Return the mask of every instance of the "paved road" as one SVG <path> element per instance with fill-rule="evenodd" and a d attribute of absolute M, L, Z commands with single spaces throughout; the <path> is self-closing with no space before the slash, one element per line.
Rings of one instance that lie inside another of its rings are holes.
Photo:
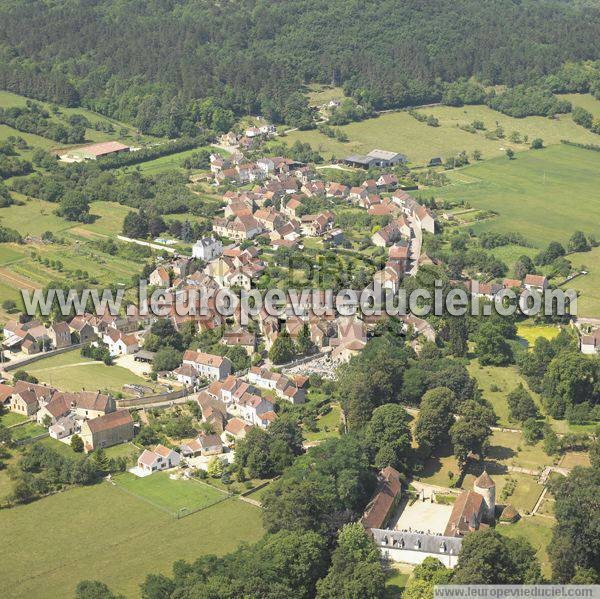
<path fill-rule="evenodd" d="M 124 242 L 128 243 L 132 243 L 143 246 L 149 247 L 153 249 L 164 251 L 173 254 L 177 254 L 184 257 L 191 257 L 183 254 L 178 250 L 174 248 L 167 246 L 135 239 L 127 237 L 121 235 L 117 235 L 117 239 Z"/>

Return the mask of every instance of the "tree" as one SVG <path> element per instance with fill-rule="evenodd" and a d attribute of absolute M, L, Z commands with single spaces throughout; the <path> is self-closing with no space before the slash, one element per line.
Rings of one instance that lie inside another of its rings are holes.
<path fill-rule="evenodd" d="M 467 354 L 468 348 L 468 330 L 467 321 L 464 316 L 456 316 L 447 318 L 448 341 L 447 341 L 449 349 L 452 355 L 456 357 L 463 357 Z"/>
<path fill-rule="evenodd" d="M 89 580 L 83 580 L 77 584 L 75 592 L 75 599 L 124 599 L 124 596 L 114 594 L 105 583 L 99 581 Z"/>
<path fill-rule="evenodd" d="M 91 454 L 91 459 L 94 465 L 99 472 L 103 474 L 107 474 L 110 470 L 110 458 L 106 454 L 103 448 L 99 448 Z"/>
<path fill-rule="evenodd" d="M 409 417 L 405 409 L 397 404 L 386 404 L 375 409 L 367 428 L 366 435 L 369 445 L 374 451 L 374 461 L 375 467 L 380 469 L 387 466 L 391 466 L 401 471 L 406 471 L 408 467 L 408 459 L 411 448 L 411 433 L 408 425 Z"/>
<path fill-rule="evenodd" d="M 304 322 L 302 327 L 298 335 L 297 340 L 297 345 L 298 353 L 303 354 L 309 354 L 314 352 L 316 348 L 311 338 L 310 331 L 308 323 Z"/>
<path fill-rule="evenodd" d="M 130 211 L 124 218 L 122 231 L 124 236 L 132 238 L 143 239 L 147 239 L 149 231 L 148 226 L 148 220 L 144 212 Z"/>
<path fill-rule="evenodd" d="M 489 322 L 485 322 L 480 328 L 475 337 L 476 345 L 476 353 L 482 365 L 504 366 L 511 363 L 514 359 L 511 347 L 507 342 L 502 332 L 496 324 Z"/>
<path fill-rule="evenodd" d="M 153 363 L 153 370 L 156 372 L 170 371 L 174 370 L 180 366 L 182 362 L 183 356 L 181 352 L 171 347 L 162 347 L 156 352 Z"/>
<path fill-rule="evenodd" d="M 506 151 L 506 155 L 510 161 L 511 160 L 513 159 L 515 155 L 514 151 L 510 148 L 507 148 Z"/>
<path fill-rule="evenodd" d="M 175 328 L 174 324 L 170 319 L 162 318 L 154 322 L 150 329 L 150 335 L 148 335 L 144 343 L 144 347 L 150 351 L 157 351 L 159 348 L 168 346 L 177 350 L 183 350 L 183 340 L 181 335 Z"/>
<path fill-rule="evenodd" d="M 36 385 L 39 381 L 35 376 L 29 374 L 24 370 L 16 370 L 13 376 L 13 381 L 25 381 Z"/>
<path fill-rule="evenodd" d="M 61 199 L 56 214 L 70 221 L 87 222 L 89 221 L 89 199 L 84 195 L 79 194 L 73 191 L 66 192 Z"/>
<path fill-rule="evenodd" d="M 443 566 L 443 565 L 438 559 L 431 557 L 427 557 L 422 563 L 415 567 L 412 575 L 402 595 L 402 599 L 432 599 L 434 594 L 434 586 L 439 585 L 450 584 L 452 576 L 452 570 Z"/>
<path fill-rule="evenodd" d="M 420 448 L 424 449 L 429 454 L 434 450 L 446 444 L 449 440 L 449 433 L 450 429 L 455 422 L 453 414 L 456 398 L 452 391 L 443 387 L 430 390 L 423 396 L 414 433 Z"/>
<path fill-rule="evenodd" d="M 491 425 L 494 424 L 495 418 L 493 410 L 470 399 L 459 406 L 459 414 L 460 418 L 454 423 L 450 429 L 450 436 L 456 458 L 461 468 L 465 465 L 470 454 L 474 454 L 482 458 L 484 457 L 486 452 L 489 438 L 491 434 Z"/>
<path fill-rule="evenodd" d="M 269 359 L 275 364 L 283 364 L 291 362 L 294 358 L 296 354 L 296 348 L 294 342 L 287 332 L 288 331 L 283 331 L 275 340 L 269 351 Z"/>
<path fill-rule="evenodd" d="M 142 599 L 168 599 L 173 591 L 175 590 L 175 583 L 169 578 L 161 574 L 149 574 L 140 586 L 141 595 Z"/>
<path fill-rule="evenodd" d="M 207 473 L 213 478 L 220 478 L 223 472 L 223 465 L 221 461 L 217 456 L 213 456 L 209 462 L 207 466 Z"/>
<path fill-rule="evenodd" d="M 535 266 L 532 259 L 526 255 L 521 255 L 515 263 L 514 268 L 515 277 L 520 280 L 523 280 L 527 274 L 535 274 Z"/>
<path fill-rule="evenodd" d="M 15 301 L 10 299 L 9 299 L 2 301 L 2 307 L 5 312 L 10 313 L 17 311 L 17 305 Z"/>
<path fill-rule="evenodd" d="M 523 422 L 530 418 L 534 419 L 539 417 L 539 411 L 530 393 L 525 388 L 521 382 L 520 384 L 507 395 L 507 400 L 509 408 L 509 413 L 510 419 L 514 421 Z"/>
<path fill-rule="evenodd" d="M 568 243 L 568 252 L 585 252 L 590 250 L 591 248 L 585 235 L 582 231 L 575 231 L 571 236 Z"/>
<path fill-rule="evenodd" d="M 482 584 L 486 585 L 509 584 L 532 584 L 541 582 L 541 576 L 540 565 L 536 557 L 535 551 L 528 541 L 521 537 L 514 539 L 505 537 L 492 529 L 474 531 L 466 536 L 463 541 L 458 561 L 452 580 L 453 584 Z"/>
<path fill-rule="evenodd" d="M 75 434 L 71 437 L 71 440 L 70 445 L 74 452 L 80 453 L 82 452 L 84 448 L 84 444 L 82 439 L 79 435 Z"/>
<path fill-rule="evenodd" d="M 373 540 L 367 534 L 363 526 L 359 523 L 351 523 L 344 526 L 340 532 L 337 545 L 332 555 L 332 563 L 326 577 L 317 582 L 317 599 L 354 599 L 359 597 L 363 599 L 380 599 L 383 595 L 385 584 L 385 577 L 381 563 L 380 553 Z"/>
<path fill-rule="evenodd" d="M 543 140 L 540 138 L 534 138 L 531 143 L 530 145 L 531 149 L 537 150 L 538 149 L 542 149 L 543 147 Z"/>
<path fill-rule="evenodd" d="M 534 418 L 527 418 L 522 424 L 523 436 L 527 444 L 535 444 L 544 437 L 544 423 L 541 421 Z"/>
<path fill-rule="evenodd" d="M 600 493 L 600 470 L 596 468 L 576 468 L 566 477 L 562 477 L 550 485 L 555 499 L 555 510 L 556 524 L 553 531 L 553 536 L 548 550 L 550 557 L 554 579 L 560 583 L 567 583 L 574 577 L 578 568 L 593 568 L 597 574 L 600 561 L 600 538 L 597 532 L 600 525 L 600 512 L 597 508 L 597 499 Z"/>

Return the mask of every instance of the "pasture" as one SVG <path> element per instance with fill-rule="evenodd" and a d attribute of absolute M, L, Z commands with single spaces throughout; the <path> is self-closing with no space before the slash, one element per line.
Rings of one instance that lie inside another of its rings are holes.
<path fill-rule="evenodd" d="M 156 507 L 172 514 L 179 513 L 183 514 L 187 511 L 209 506 L 222 500 L 227 497 L 227 493 L 219 490 L 207 484 L 197 480 L 171 480 L 168 472 L 158 472 L 144 478 L 140 478 L 128 472 L 113 477 L 115 484 L 121 489 Z"/>
<path fill-rule="evenodd" d="M 475 231 L 518 232 L 538 248 L 544 247 L 552 240 L 566 244 L 571 234 L 578 229 L 590 234 L 600 235 L 600 199 L 597 194 L 600 183 L 600 153 L 561 145 L 538 150 L 519 153 L 513 161 L 502 157 L 474 164 L 449 174 L 453 181 L 451 185 L 435 190 L 436 197 L 457 202 L 463 200 L 474 208 L 495 211 L 499 216 L 469 226 Z"/>
<path fill-rule="evenodd" d="M 5 539 L 12 541 L 12 558 L 0 563 L 0 583 L 7 599 L 22 599 L 34 597 L 60 598 L 73 596 L 78 580 L 93 578 L 107 583 L 115 593 L 120 593 L 129 598 L 139 596 L 139 585 L 149 573 L 170 573 L 173 562 L 177 559 L 193 560 L 203 554 L 222 554 L 232 551 L 242 542 L 256 542 L 262 535 L 261 513 L 258 508 L 233 498 L 178 520 L 114 486 L 104 482 L 90 487 L 77 487 L 30 504 L 0 511 L 0 528 Z M 36 560 L 31 560 L 31 547 L 35 547 Z"/>
<path fill-rule="evenodd" d="M 116 365 L 107 366 L 101 362 L 91 360 L 80 355 L 80 351 L 76 350 L 44 359 L 29 365 L 25 368 L 27 372 L 37 377 L 40 381 L 64 391 L 99 390 L 131 396 L 131 392 L 123 390 L 123 385 L 128 384 L 142 385 L 151 389 L 155 389 L 155 384 L 140 377 L 124 367 Z"/>
<path fill-rule="evenodd" d="M 561 139 L 582 143 L 597 143 L 597 136 L 574 123 L 570 114 L 561 115 L 555 119 L 541 117 L 513 118 L 492 110 L 485 105 L 459 107 L 437 106 L 417 108 L 417 112 L 426 115 L 432 115 L 438 119 L 439 127 L 433 127 L 418 121 L 405 111 L 384 113 L 375 118 L 353 123 L 340 127 L 350 140 L 343 143 L 322 134 L 316 130 L 291 132 L 284 138 L 290 145 L 297 140 L 310 143 L 313 149 L 320 151 L 326 159 L 339 158 L 354 153 L 366 153 L 375 148 L 405 153 L 413 165 L 425 165 L 433 157 L 447 158 L 465 150 L 469 155 L 476 149 L 480 151 L 484 159 L 496 157 L 504 154 L 509 147 L 516 151 L 528 149 L 530 141 L 537 137 L 542 138 L 546 145 L 559 144 Z M 485 130 L 472 133 L 463 130 L 458 127 L 468 125 L 477 120 L 483 122 Z M 485 134 L 499 126 L 504 129 L 505 139 L 488 139 Z M 522 138 L 520 143 L 510 142 L 509 137 L 514 132 L 518 132 Z M 528 135 L 528 143 L 522 140 Z"/>
<path fill-rule="evenodd" d="M 577 307 L 577 312 L 579 316 L 596 317 L 600 317 L 600 247 L 595 247 L 590 252 L 571 254 L 567 257 L 575 270 L 586 270 L 589 274 L 576 277 L 563 286 L 563 289 L 574 289 L 579 292 Z"/>

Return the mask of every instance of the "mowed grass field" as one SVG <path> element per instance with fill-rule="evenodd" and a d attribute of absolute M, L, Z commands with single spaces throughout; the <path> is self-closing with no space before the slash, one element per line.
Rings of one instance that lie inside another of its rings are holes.
<path fill-rule="evenodd" d="M 492 110 L 486 106 L 470 106 L 460 107 L 434 106 L 418 108 L 419 113 L 435 116 L 439 120 L 440 127 L 432 127 L 415 119 L 405 111 L 386 113 L 374 118 L 340 127 L 348 136 L 350 142 L 344 143 L 331 139 L 315 130 L 289 132 L 286 139 L 290 144 L 297 140 L 310 143 L 314 149 L 321 151 L 326 159 L 332 156 L 339 158 L 352 153 L 365 153 L 375 148 L 405 153 L 413 165 L 424 165 L 433 157 L 446 157 L 455 155 L 464 149 L 469 154 L 476 149 L 480 150 L 484 159 L 503 155 L 508 147 L 516 151 L 527 149 L 531 140 L 536 137 L 542 138 L 547 145 L 558 144 L 562 138 L 579 143 L 597 143 L 597 136 L 574 123 L 570 114 L 562 115 L 555 119 L 541 117 L 513 118 Z M 487 130 L 470 133 L 458 127 L 468 125 L 475 120 L 482 121 Z M 494 130 L 498 125 L 504 128 L 505 138 L 492 140 L 485 137 L 486 131 Z M 527 134 L 529 143 L 514 143 L 509 141 L 509 136 L 515 131 L 520 133 L 522 138 Z"/>
<path fill-rule="evenodd" d="M 128 472 L 114 477 L 114 481 L 117 486 L 125 491 L 133 494 L 155 506 L 172 513 L 189 511 L 221 501 L 228 495 L 205 483 L 195 480 L 171 480 L 168 472 L 158 472 L 144 478 L 140 478 Z"/>
<path fill-rule="evenodd" d="M 577 312 L 579 316 L 600 317 L 600 247 L 596 247 L 589 252 L 568 255 L 568 259 L 575 270 L 586 270 L 589 274 L 576 277 L 563 286 L 563 289 L 573 289 L 579 292 L 577 307 Z"/>
<path fill-rule="evenodd" d="M 79 350 L 75 350 L 40 360 L 25 367 L 27 372 L 37 377 L 40 381 L 64 391 L 101 390 L 113 393 L 121 392 L 125 395 L 131 395 L 131 393 L 123 389 L 123 385 L 128 384 L 142 385 L 146 387 L 154 389 L 154 385 L 151 381 L 147 381 L 126 368 L 117 365 L 107 366 L 103 363 L 82 357 Z"/>
<path fill-rule="evenodd" d="M 454 184 L 435 190 L 436 197 L 453 201 L 465 201 L 475 208 L 498 212 L 497 217 L 470 225 L 475 231 L 518 232 L 537 247 L 544 247 L 551 241 L 567 242 L 573 231 L 578 230 L 598 236 L 600 232 L 600 153 L 563 145 L 559 145 L 540 150 L 518 153 L 513 161 L 503 157 L 471 165 L 450 174 Z"/>
<path fill-rule="evenodd" d="M 139 597 L 139 585 L 149 573 L 170 573 L 173 562 L 178 559 L 193 560 L 203 554 L 222 554 L 232 551 L 242 542 L 254 542 L 263 535 L 260 509 L 233 498 L 179 520 L 108 483 L 103 483 L 89 487 L 74 488 L 27 505 L 0 511 L 0 528 L 3 538 L 11 547 L 11 558 L 0 563 L 0 583 L 5 599 L 60 599 L 73 596 L 76 583 L 83 579 L 98 579 L 109 585 L 114 592 L 123 594 L 128 598 Z"/>

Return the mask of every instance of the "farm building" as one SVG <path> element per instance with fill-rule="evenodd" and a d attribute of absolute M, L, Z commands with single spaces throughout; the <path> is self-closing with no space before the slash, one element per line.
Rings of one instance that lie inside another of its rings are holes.
<path fill-rule="evenodd" d="M 344 163 L 350 166 L 367 169 L 375 167 L 385 168 L 395 166 L 402 163 L 406 163 L 408 160 L 406 156 L 402 154 L 393 152 L 375 149 L 365 155 L 352 155 L 343 159 Z"/>
<path fill-rule="evenodd" d="M 131 151 L 130 147 L 115 141 L 110 141 L 106 142 L 102 142 L 73 149 L 66 153 L 61 155 L 61 160 L 67 162 L 81 162 L 85 160 L 96 160 L 108 156 Z"/>

